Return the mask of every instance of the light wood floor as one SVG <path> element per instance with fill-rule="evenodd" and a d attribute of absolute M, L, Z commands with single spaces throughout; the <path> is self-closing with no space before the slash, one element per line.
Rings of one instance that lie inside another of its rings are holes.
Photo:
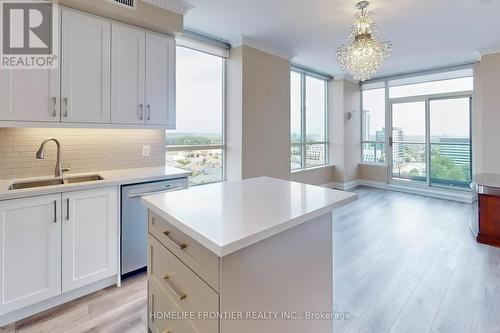
<path fill-rule="evenodd" d="M 358 187 L 359 201 L 335 211 L 334 231 L 335 285 L 335 311 L 351 313 L 350 320 L 335 321 L 335 332 L 450 332 L 454 333 L 465 332 L 481 333 L 500 332 L 500 249 L 476 244 L 467 226 L 471 215 L 470 205 L 394 192 Z M 109 288 L 60 307 L 3 328 L 0 332 L 102 332 L 107 333 L 146 332 L 146 280 L 144 274 L 124 282 L 122 288 Z"/>
<path fill-rule="evenodd" d="M 360 201 L 336 211 L 334 224 L 335 294 L 336 311 L 352 313 L 351 320 L 335 321 L 335 332 L 448 332 L 452 333 L 469 332 L 479 333 L 500 332 L 500 249 L 477 244 L 469 231 L 468 223 L 471 216 L 471 206 L 448 201 L 374 189 L 359 188 Z"/>
<path fill-rule="evenodd" d="M 121 288 L 111 287 L 105 289 L 65 304 L 59 307 L 39 314 L 0 329 L 0 333 L 10 332 L 35 333 L 88 333 L 92 332 L 113 333 L 147 333 L 147 282 L 145 273 L 135 277 L 124 280 Z"/>

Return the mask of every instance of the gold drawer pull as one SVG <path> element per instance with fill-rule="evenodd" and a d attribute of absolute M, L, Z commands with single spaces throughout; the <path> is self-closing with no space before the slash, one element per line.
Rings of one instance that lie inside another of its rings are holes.
<path fill-rule="evenodd" d="M 169 275 L 165 275 L 163 278 L 164 280 L 169 286 L 177 295 L 181 301 L 185 299 L 188 296 L 183 292 L 176 286 L 173 283 L 170 279 L 170 277 Z"/>
<path fill-rule="evenodd" d="M 183 243 L 180 243 L 174 239 L 169 231 L 166 231 L 162 233 L 167 237 L 173 242 L 182 250 L 185 250 L 183 249 L 187 248 L 187 244 Z"/>
<path fill-rule="evenodd" d="M 166 330 L 165 330 L 161 333 L 172 333 L 170 331 Z"/>

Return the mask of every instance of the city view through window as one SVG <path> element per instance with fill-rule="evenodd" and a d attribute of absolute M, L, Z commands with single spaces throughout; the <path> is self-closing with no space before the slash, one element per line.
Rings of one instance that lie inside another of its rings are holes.
<path fill-rule="evenodd" d="M 412 96 L 412 86 L 409 87 L 397 87 L 398 99 L 394 100 L 390 99 L 390 122 L 392 126 L 392 144 L 390 161 L 387 155 L 386 125 L 385 88 L 367 90 L 363 91 L 362 133 L 363 141 L 363 148 L 362 159 L 364 163 L 387 164 L 392 168 L 392 179 L 410 180 L 438 185 L 456 187 L 468 187 L 471 179 L 471 149 L 470 126 L 471 96 L 441 96 L 437 98 L 413 98 L 407 101 L 398 97 L 405 97 Z M 432 82 L 433 90 L 437 93 L 450 88 L 446 81 Z M 460 91 L 472 90 L 472 78 L 466 81 L 462 79 L 464 86 L 456 88 Z M 419 92 L 424 88 L 429 89 L 429 84 L 418 84 Z"/>
<path fill-rule="evenodd" d="M 327 158 L 327 152 L 328 146 L 327 142 L 326 119 L 327 106 L 326 105 L 326 81 L 297 72 L 293 71 L 291 73 L 291 166 L 291 170 L 296 170 L 324 165 L 328 163 Z"/>
<path fill-rule="evenodd" d="M 224 153 L 225 149 L 223 131 L 224 107 L 223 101 L 224 95 L 224 73 L 225 59 L 198 51 L 183 47 L 177 47 L 176 78 L 176 105 L 177 111 L 176 130 L 166 132 L 166 157 L 167 165 L 191 171 L 194 175 L 189 179 L 192 185 L 214 182 L 223 180 Z"/>

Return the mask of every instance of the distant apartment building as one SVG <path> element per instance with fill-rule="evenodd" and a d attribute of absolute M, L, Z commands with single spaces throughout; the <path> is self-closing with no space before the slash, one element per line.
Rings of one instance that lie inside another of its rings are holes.
<path fill-rule="evenodd" d="M 311 160 L 324 160 L 325 156 L 324 145 L 308 145 L 306 151 L 306 159 Z"/>
<path fill-rule="evenodd" d="M 446 138 L 440 138 L 440 156 L 447 157 L 454 161 L 455 164 L 458 165 L 470 164 L 470 140 L 467 138 L 448 137 Z"/>

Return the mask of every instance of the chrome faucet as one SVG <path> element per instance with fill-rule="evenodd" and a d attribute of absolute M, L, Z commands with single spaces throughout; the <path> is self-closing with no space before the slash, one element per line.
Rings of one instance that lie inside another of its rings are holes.
<path fill-rule="evenodd" d="M 55 169 L 55 177 L 60 177 L 62 176 L 62 172 L 61 151 L 61 146 L 58 140 L 52 138 L 44 141 L 41 145 L 36 154 L 36 158 L 39 159 L 44 159 L 45 149 L 46 144 L 50 141 L 54 141 L 56 143 L 57 147 L 57 159 Z"/>

